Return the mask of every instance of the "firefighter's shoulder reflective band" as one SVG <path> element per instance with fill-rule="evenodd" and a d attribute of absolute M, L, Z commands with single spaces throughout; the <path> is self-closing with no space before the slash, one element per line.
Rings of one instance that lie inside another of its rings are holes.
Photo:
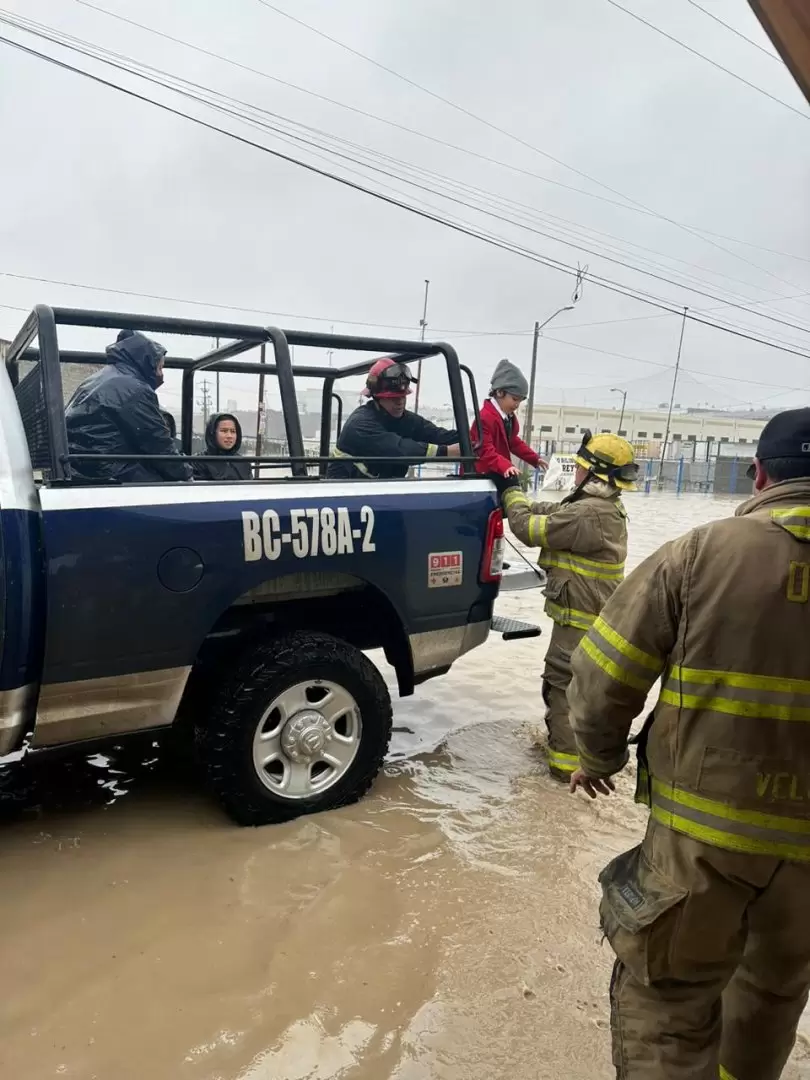
<path fill-rule="evenodd" d="M 356 460 L 352 460 L 352 456 L 335 447 L 332 451 L 331 456 L 338 459 L 349 459 L 357 470 L 366 477 L 375 478 L 374 475 L 363 462 Z"/>
<path fill-rule="evenodd" d="M 579 761 L 578 756 L 548 749 L 548 761 L 549 767 L 561 772 L 572 773 L 579 768 Z"/>
<path fill-rule="evenodd" d="M 614 680 L 642 691 L 647 692 L 663 668 L 664 661 L 638 648 L 624 638 L 600 616 L 581 643 L 580 647 L 590 659 Z"/>
<path fill-rule="evenodd" d="M 721 1065 L 719 1067 L 719 1080 L 736 1080 L 736 1078 L 727 1070 Z"/>
<path fill-rule="evenodd" d="M 708 711 L 756 719 L 769 719 L 806 722 L 810 720 L 810 680 L 756 675 L 746 673 L 717 671 L 673 666 L 666 675 L 660 697 L 661 702 L 681 708 Z"/>
<path fill-rule="evenodd" d="M 797 538 L 804 540 L 810 539 L 810 506 L 805 505 L 779 509 L 770 510 L 770 516 L 773 521 Z"/>
<path fill-rule="evenodd" d="M 620 582 L 624 576 L 624 563 L 617 563 L 601 562 L 568 552 L 551 550 L 543 552 L 540 562 L 541 567 L 548 569 L 556 568 L 566 570 L 583 577 Z"/>
<path fill-rule="evenodd" d="M 596 615 L 579 610 L 559 605 L 548 599 L 545 605 L 545 610 L 552 620 L 560 625 L 573 627 L 586 630 L 592 627 L 596 619 Z"/>
<path fill-rule="evenodd" d="M 788 817 L 741 809 L 719 801 L 694 794 L 653 778 L 651 784 L 651 812 L 656 821 L 676 831 L 713 846 L 749 854 L 760 854 L 798 861 L 810 861 L 810 820 Z"/>

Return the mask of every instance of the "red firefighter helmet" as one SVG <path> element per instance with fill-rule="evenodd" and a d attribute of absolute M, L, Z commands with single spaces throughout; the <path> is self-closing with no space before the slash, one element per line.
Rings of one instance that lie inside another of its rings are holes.
<path fill-rule="evenodd" d="M 412 374 L 408 366 L 388 357 L 376 360 L 368 372 L 364 394 L 376 398 L 398 398 L 411 394 L 410 384 L 417 381 Z"/>

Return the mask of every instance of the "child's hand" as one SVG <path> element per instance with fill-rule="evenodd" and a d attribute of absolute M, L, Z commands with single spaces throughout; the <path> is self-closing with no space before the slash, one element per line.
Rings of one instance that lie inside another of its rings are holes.
<path fill-rule="evenodd" d="M 504 471 L 503 476 L 506 478 L 517 477 L 519 474 L 519 470 L 514 465 Z"/>
<path fill-rule="evenodd" d="M 548 470 L 549 466 L 545 458 L 539 457 L 538 463 L 538 467 L 546 471 Z"/>

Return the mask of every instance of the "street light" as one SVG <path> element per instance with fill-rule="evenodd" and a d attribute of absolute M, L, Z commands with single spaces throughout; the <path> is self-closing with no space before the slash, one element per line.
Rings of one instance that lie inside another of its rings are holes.
<path fill-rule="evenodd" d="M 624 390 L 616 388 L 611 388 L 610 392 L 614 393 L 618 393 L 622 395 L 622 402 L 620 418 L 618 426 L 618 433 L 621 433 L 623 422 L 627 394 L 627 390 Z"/>
<path fill-rule="evenodd" d="M 533 407 L 535 391 L 538 345 L 540 331 L 550 323 L 560 314 L 574 309 L 574 304 L 569 304 L 557 310 L 542 323 L 535 322 L 534 330 L 528 401 L 526 412 L 526 426 L 525 441 L 531 447 L 533 412 Z"/>

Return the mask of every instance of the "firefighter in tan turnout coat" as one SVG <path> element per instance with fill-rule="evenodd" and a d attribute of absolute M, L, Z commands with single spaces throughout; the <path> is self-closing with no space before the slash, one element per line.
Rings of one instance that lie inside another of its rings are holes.
<path fill-rule="evenodd" d="M 571 676 L 571 654 L 623 578 L 627 546 L 626 512 L 620 497 L 622 490 L 632 488 L 637 471 L 630 444 L 616 435 L 586 433 L 576 457 L 575 490 L 561 502 L 533 503 L 518 487 L 506 490 L 503 501 L 512 532 L 524 543 L 542 548 L 538 564 L 548 572 L 545 611 L 555 623 L 546 655 L 542 691 L 547 710 L 548 758 L 551 775 L 567 783 L 577 766 L 576 749 L 569 722 L 566 692 Z"/>
<path fill-rule="evenodd" d="M 810 408 L 779 413 L 764 427 L 753 468 L 756 494 L 728 518 L 698 528 L 653 554 L 619 587 L 575 653 L 568 701 L 581 767 L 572 778 L 572 791 L 581 786 L 591 795 L 607 793 L 610 777 L 626 765 L 629 728 L 660 675 L 658 700 L 639 741 L 638 799 L 651 807 L 644 843 L 611 862 L 602 874 L 602 927 L 617 956 L 611 988 L 614 1059 L 618 1077 L 633 1080 L 777 1080 L 790 1053 L 810 986 Z"/>

